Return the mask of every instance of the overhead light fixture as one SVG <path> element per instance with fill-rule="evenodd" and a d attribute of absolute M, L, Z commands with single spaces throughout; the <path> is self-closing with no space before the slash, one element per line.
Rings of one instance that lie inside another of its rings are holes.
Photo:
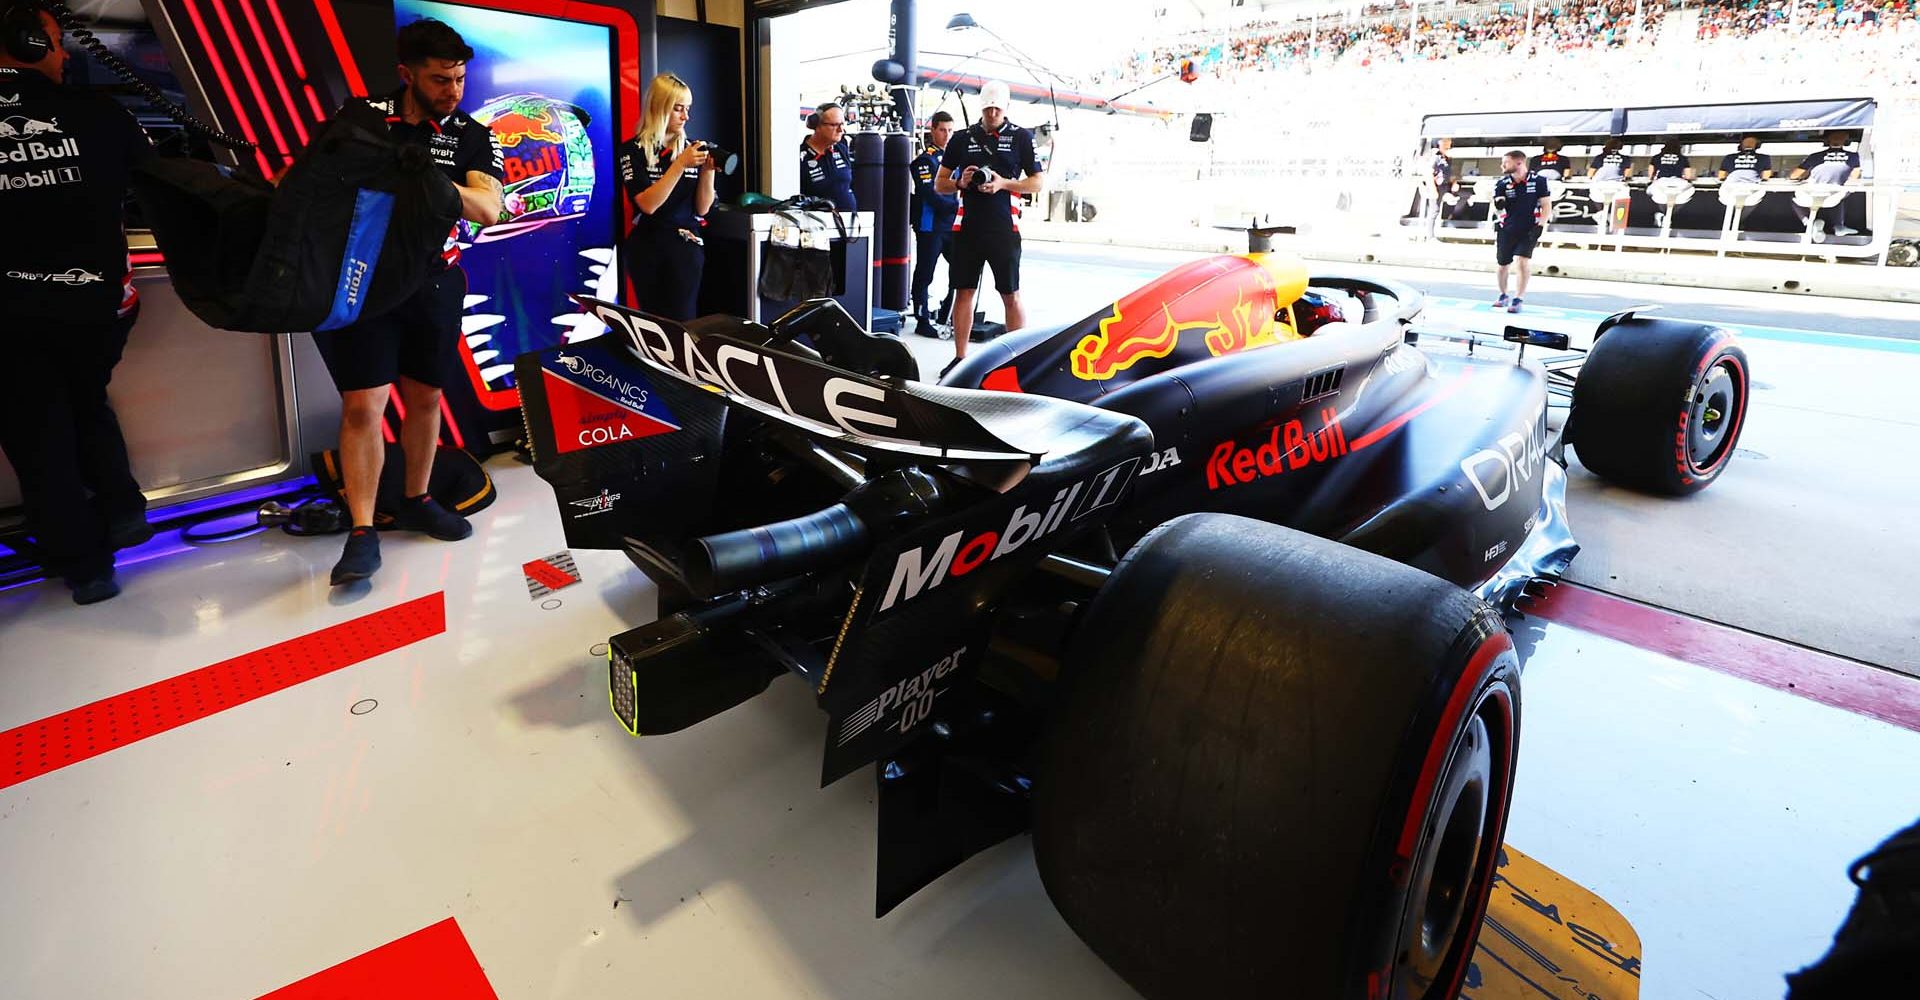
<path fill-rule="evenodd" d="M 979 27 L 978 23 L 969 13 L 959 13 L 952 16 L 946 24 L 946 31 L 956 31 Z"/>

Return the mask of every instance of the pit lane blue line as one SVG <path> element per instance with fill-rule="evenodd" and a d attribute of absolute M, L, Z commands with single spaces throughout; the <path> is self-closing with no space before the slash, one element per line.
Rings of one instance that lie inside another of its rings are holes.
<path fill-rule="evenodd" d="M 1741 335 L 1754 339 L 1920 355 L 1920 341 L 1854 334 L 1848 334 L 1727 322 L 1720 324 L 1738 330 Z M 1529 314 L 1543 318 L 1560 318 L 1597 321 L 1608 316 L 1608 312 L 1565 307 L 1529 305 L 1517 318 L 1523 321 Z M 1487 302 L 1429 296 L 1428 305 L 1451 311 L 1456 310 L 1494 315 L 1496 310 Z M 1684 318 L 1686 305 L 1678 303 L 1650 315 Z M 1505 322 L 1513 322 L 1505 312 L 1499 314 Z"/>

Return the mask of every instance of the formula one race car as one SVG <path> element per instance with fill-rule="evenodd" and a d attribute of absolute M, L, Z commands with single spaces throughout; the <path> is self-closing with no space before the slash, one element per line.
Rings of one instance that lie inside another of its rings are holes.
<path fill-rule="evenodd" d="M 1655 491 L 1683 494 L 1712 482 L 1733 452 L 1747 401 L 1746 360 L 1726 330 L 1689 322 L 1617 315 L 1585 353 L 1560 334 L 1520 328 L 1456 345 L 1418 334 L 1419 294 L 1393 282 L 1321 274 L 1278 256 L 1246 254 L 1190 263 L 1075 325 L 1013 334 L 980 349 L 939 384 L 924 383 L 899 340 L 866 334 L 831 301 L 809 302 L 768 326 L 720 315 L 680 324 L 583 298 L 613 332 L 517 361 L 536 470 L 556 491 L 570 546 L 623 550 L 660 589 L 660 618 L 609 640 L 612 710 L 632 734 L 672 733 L 743 702 L 786 673 L 811 686 L 828 717 L 822 783 L 878 764 L 880 914 L 979 850 L 1030 828 L 1044 886 L 1089 946 L 1146 996 L 1453 997 L 1466 977 L 1511 799 L 1520 712 L 1519 664 L 1498 607 L 1531 581 L 1562 572 L 1575 551 L 1562 508 L 1564 442 L 1596 473 Z M 1572 414 L 1550 431 L 1549 409 Z"/>

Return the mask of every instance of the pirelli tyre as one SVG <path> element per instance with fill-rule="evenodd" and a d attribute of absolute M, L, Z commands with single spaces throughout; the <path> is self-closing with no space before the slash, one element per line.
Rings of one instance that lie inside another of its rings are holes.
<path fill-rule="evenodd" d="M 1487 901 L 1511 799 L 1520 706 L 1519 664 L 1497 611 L 1439 578 L 1368 553 L 1248 518 L 1200 513 L 1166 523 L 1132 549 L 1089 607 L 1070 644 L 1060 695 L 1035 766 L 1033 836 L 1042 883 L 1066 920 L 1097 954 L 1147 998 L 1313 997 L 1328 1000 L 1439 1000 L 1456 996 L 1467 973 Z"/>
<path fill-rule="evenodd" d="M 1733 457 L 1744 423 L 1750 390 L 1748 359 L 1730 329 L 1694 321 L 1632 318 L 1599 335 L 1577 378 L 1567 438 L 1582 465 L 1608 481 L 1653 493 L 1678 496 L 1700 491 L 1717 479 Z"/>

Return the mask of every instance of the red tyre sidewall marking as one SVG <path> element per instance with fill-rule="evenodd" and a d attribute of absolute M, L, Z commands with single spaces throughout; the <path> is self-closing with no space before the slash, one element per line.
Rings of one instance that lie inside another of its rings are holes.
<path fill-rule="evenodd" d="M 1470 708 L 1478 704 L 1483 690 L 1499 704 L 1502 712 L 1504 760 L 1500 800 L 1488 802 L 1498 817 L 1496 828 L 1481 851 L 1497 850 L 1503 841 L 1517 755 L 1518 734 L 1510 686 L 1487 684 L 1501 658 L 1516 659 L 1510 634 L 1503 628 L 1481 642 L 1468 662 L 1462 680 L 1450 697 L 1428 750 L 1404 820 L 1396 849 L 1396 865 L 1410 880 L 1414 866 L 1413 857 L 1441 771 L 1448 759 L 1454 736 Z M 1468 943 L 1483 920 L 1492 883 L 1490 877 L 1484 886 L 1476 887 L 1460 926 Z M 1458 993 L 1469 963 L 1462 961 L 1449 995 Z M 1391 955 L 1388 966 L 1380 975 L 1378 990 L 1391 984 Z"/>
<path fill-rule="evenodd" d="M 1676 437 L 1676 468 L 1684 485 L 1692 485 L 1696 479 L 1710 477 L 1731 457 L 1733 449 L 1729 446 L 1714 464 L 1705 468 L 1694 465 L 1688 441 L 1691 422 L 1691 397 L 1682 403 Z M 1689 393 L 1700 386 L 1702 378 L 1711 367 L 1723 360 L 1730 363 L 1737 369 L 1740 389 L 1732 432 L 1735 436 L 1743 425 L 1746 397 L 1746 371 L 1738 356 L 1720 353 L 1735 344 L 1732 335 L 1724 335 L 1713 341 L 1696 370 L 1689 385 Z"/>

